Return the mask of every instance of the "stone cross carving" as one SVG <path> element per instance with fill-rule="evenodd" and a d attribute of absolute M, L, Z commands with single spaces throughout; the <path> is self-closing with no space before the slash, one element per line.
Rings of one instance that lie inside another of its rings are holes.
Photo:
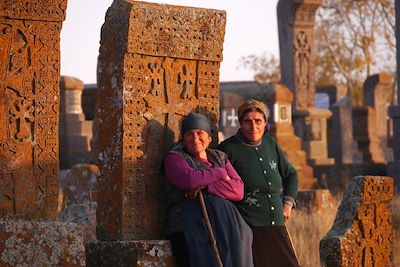
<path fill-rule="evenodd" d="M 281 79 L 282 83 L 287 85 L 294 94 L 294 107 L 297 109 L 302 109 L 314 106 L 315 101 L 314 96 L 316 88 L 315 85 L 315 77 L 313 60 L 314 48 L 314 36 L 313 29 L 315 21 L 315 15 L 317 8 L 321 5 L 321 0 L 280 0 L 278 3 L 278 16 L 280 47 L 280 53 L 281 61 L 286 63 L 281 65 Z"/>
<path fill-rule="evenodd" d="M 392 227 L 391 202 L 393 195 L 393 179 L 390 177 L 368 176 L 358 176 L 353 178 L 349 187 L 338 210 L 333 226 L 326 236 L 320 241 L 320 254 L 322 266 L 394 266 L 393 256 L 393 238 Z"/>
<path fill-rule="evenodd" d="M 67 0 L 44 1 L 40 0 L 25 1 L 17 0 L 5 0 L 0 2 L 0 218 L 21 219 L 43 219 L 54 218 L 56 214 L 58 189 L 58 124 L 59 94 L 59 39 L 62 22 L 65 18 Z"/>
<path fill-rule="evenodd" d="M 180 120 L 191 111 L 201 112 L 209 117 L 212 123 L 213 144 L 217 143 L 217 126 L 219 115 L 219 65 L 222 58 L 222 48 L 225 24 L 225 15 L 223 11 L 171 6 L 126 0 L 116 0 L 109 9 L 103 26 L 98 68 L 98 79 L 99 90 L 97 106 L 97 120 L 94 126 L 97 130 L 98 164 L 100 169 L 97 216 L 97 235 L 100 240 L 123 240 L 156 239 L 162 238 L 162 227 L 165 220 L 166 202 L 164 198 L 162 181 L 159 172 L 162 159 L 169 146 L 180 138 Z"/>

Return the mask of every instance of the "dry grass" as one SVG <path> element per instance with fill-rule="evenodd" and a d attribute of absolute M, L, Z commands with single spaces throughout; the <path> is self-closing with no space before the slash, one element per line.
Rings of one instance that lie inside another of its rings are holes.
<path fill-rule="evenodd" d="M 332 226 L 336 215 L 337 208 L 341 201 L 337 197 L 334 201 L 331 208 L 318 211 L 311 209 L 295 209 L 287 225 L 288 230 L 291 236 L 300 262 L 301 266 L 310 267 L 315 267 L 320 266 L 319 249 L 319 241 L 325 236 Z"/>
<path fill-rule="evenodd" d="M 290 233 L 298 255 L 301 265 L 307 267 L 317 267 L 321 266 L 319 256 L 319 241 L 325 236 L 332 226 L 336 215 L 337 209 L 341 201 L 341 197 L 336 197 L 331 209 L 321 211 L 309 210 L 295 210 L 290 221 L 287 225 L 287 227 Z M 400 266 L 400 195 L 396 194 L 393 199 L 392 213 L 394 253 L 394 266 Z"/>

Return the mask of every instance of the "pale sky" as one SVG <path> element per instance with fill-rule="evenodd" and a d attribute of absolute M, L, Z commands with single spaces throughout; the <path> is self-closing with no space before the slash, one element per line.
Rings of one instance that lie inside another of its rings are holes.
<path fill-rule="evenodd" d="M 150 2 L 163 3 L 177 5 L 209 8 L 225 10 L 227 14 L 227 20 L 223 53 L 223 61 L 221 65 L 220 81 L 253 80 L 254 73 L 239 66 L 239 58 L 251 54 L 261 55 L 266 50 L 279 58 L 279 46 L 276 13 L 276 7 L 278 0 L 155 0 Z M 67 14 L 61 33 L 61 75 L 73 76 L 80 79 L 85 83 L 96 83 L 96 69 L 101 27 L 104 22 L 106 11 L 114 0 L 68 0 Z"/>

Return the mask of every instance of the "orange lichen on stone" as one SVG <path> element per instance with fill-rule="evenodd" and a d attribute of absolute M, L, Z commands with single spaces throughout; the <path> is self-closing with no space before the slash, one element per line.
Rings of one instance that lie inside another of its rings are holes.
<path fill-rule="evenodd" d="M 97 118 L 95 124 L 98 135 L 94 137 L 97 142 L 99 174 L 98 183 L 97 235 L 100 240 L 158 239 L 162 237 L 162 226 L 165 221 L 166 201 L 164 197 L 162 180 L 159 173 L 160 164 L 168 147 L 180 138 L 179 127 L 181 118 L 192 111 L 204 113 L 209 117 L 213 126 L 213 141 L 217 143 L 217 127 L 219 115 L 219 68 L 222 57 L 222 49 L 225 27 L 225 12 L 216 10 L 184 7 L 147 3 L 130 0 L 115 1 L 109 9 L 103 26 L 98 67 L 98 85 Z"/>
<path fill-rule="evenodd" d="M 60 34 L 62 22 L 65 18 L 67 0 L 44 1 L 34 0 L 30 1 L 14 0 L 0 1 L 0 29 L 1 33 L 0 42 L 0 98 L 0 218 L 13 219 L 42 219 L 55 218 L 57 206 L 57 196 L 59 188 L 58 167 L 58 121 L 59 99 L 59 49 Z"/>
<path fill-rule="evenodd" d="M 332 228 L 320 243 L 321 266 L 394 266 L 391 202 L 393 195 L 393 179 L 390 177 L 368 176 L 358 176 L 353 178 L 348 190 L 339 208 Z"/>

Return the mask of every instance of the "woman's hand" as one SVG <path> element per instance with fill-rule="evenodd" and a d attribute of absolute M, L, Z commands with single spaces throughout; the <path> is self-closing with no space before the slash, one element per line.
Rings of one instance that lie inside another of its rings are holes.
<path fill-rule="evenodd" d="M 292 209 L 292 205 L 288 204 L 289 203 L 284 203 L 283 209 L 283 213 L 285 222 L 287 222 L 289 219 L 291 215 Z"/>

